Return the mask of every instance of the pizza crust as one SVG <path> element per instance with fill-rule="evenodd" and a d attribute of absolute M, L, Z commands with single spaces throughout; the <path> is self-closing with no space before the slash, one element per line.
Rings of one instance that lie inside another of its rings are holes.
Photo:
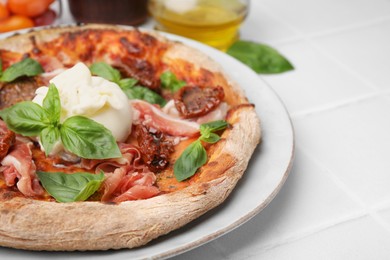
<path fill-rule="evenodd" d="M 22 197 L 15 197 L 10 200 L 0 201 L 0 245 L 8 247 L 33 250 L 69 251 L 74 250 L 100 250 L 130 248 L 141 246 L 158 237 L 181 227 L 222 203 L 231 192 L 243 174 L 253 152 L 260 140 L 260 123 L 253 106 L 244 106 L 232 112 L 229 116 L 229 122 L 233 122 L 233 127 L 225 131 L 222 137 L 224 140 L 223 145 L 218 146 L 208 164 L 229 158 L 235 161 L 230 168 L 216 179 L 205 182 L 195 183 L 188 187 L 181 190 L 144 200 L 128 201 L 117 204 L 110 204 L 99 202 L 84 202 L 62 203 L 35 200 Z M 190 53 L 196 62 L 215 72 L 222 72 L 219 65 L 202 53 L 177 42 L 165 58 L 185 58 Z M 63 31 L 78 30 L 89 28 L 113 28 L 121 30 L 119 27 L 90 25 L 90 26 L 53 29 L 38 32 L 37 40 L 46 40 Z M 8 47 L 25 38 L 37 34 L 33 32 L 26 35 L 15 36 L 0 43 L 0 48 Z M 229 81 L 239 99 L 246 102 L 243 92 L 235 83 Z M 23 41 L 26 45 L 21 44 L 14 51 L 29 50 L 28 41 Z M 167 40 L 158 35 L 159 40 Z M 245 145 L 241 144 L 245 139 Z"/>

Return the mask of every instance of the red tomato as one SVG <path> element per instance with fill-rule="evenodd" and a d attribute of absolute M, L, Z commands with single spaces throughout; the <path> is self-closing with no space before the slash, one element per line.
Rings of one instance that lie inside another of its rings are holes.
<path fill-rule="evenodd" d="M 27 28 L 35 26 L 34 25 L 33 21 L 29 18 L 24 16 L 18 15 L 14 15 L 4 20 L 0 21 L 0 33 L 5 32 L 20 29 Z"/>
<path fill-rule="evenodd" d="M 47 10 L 49 6 L 55 0 L 8 0 L 8 7 L 12 13 L 26 16 L 30 17 L 34 17 L 42 14 Z"/>
<path fill-rule="evenodd" d="M 48 25 L 52 24 L 55 20 L 57 15 L 56 12 L 51 9 L 48 9 L 42 14 L 38 16 L 33 18 L 33 19 L 35 26 L 41 26 Z"/>
<path fill-rule="evenodd" d="M 4 4 L 0 3 L 0 21 L 5 19 L 9 17 L 10 13 L 9 15 L 9 11 L 8 9 Z"/>

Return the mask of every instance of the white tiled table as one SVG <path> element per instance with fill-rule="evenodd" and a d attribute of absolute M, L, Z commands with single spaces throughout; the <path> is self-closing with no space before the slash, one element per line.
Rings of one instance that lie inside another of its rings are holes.
<path fill-rule="evenodd" d="M 290 113 L 296 131 L 296 156 L 293 169 L 284 187 L 266 209 L 244 225 L 214 241 L 174 258 L 178 260 L 207 259 L 390 259 L 390 0 L 252 0 L 251 11 L 240 33 L 243 39 L 267 43 L 275 47 L 293 62 L 296 70 L 284 74 L 261 76 L 281 97 Z M 152 27 L 150 21 L 145 27 Z"/>

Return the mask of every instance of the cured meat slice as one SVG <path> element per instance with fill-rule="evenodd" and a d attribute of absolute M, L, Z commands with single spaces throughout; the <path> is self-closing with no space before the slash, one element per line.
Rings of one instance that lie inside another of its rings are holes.
<path fill-rule="evenodd" d="M 36 174 L 36 168 L 34 163 L 32 159 L 32 154 L 31 150 L 33 143 L 24 143 L 20 142 L 20 143 L 15 144 L 10 152 L 1 162 L 2 167 L 2 171 L 4 175 L 6 184 L 8 186 L 14 186 L 15 182 L 20 192 L 26 196 L 33 197 L 44 195 L 44 191 L 42 187 Z"/>
<path fill-rule="evenodd" d="M 155 106 L 144 101 L 138 100 L 132 100 L 131 104 L 134 109 L 138 114 L 134 115 L 134 117 L 138 123 L 141 123 L 150 127 L 152 127 L 162 132 L 173 136 L 190 137 L 195 136 L 199 134 L 199 124 L 194 122 L 176 118 L 166 114 L 159 109 Z"/>
<path fill-rule="evenodd" d="M 156 177 L 154 173 L 150 171 L 146 166 L 140 163 L 141 159 L 141 153 L 133 145 L 127 144 L 121 144 L 121 150 L 126 162 L 128 163 L 120 166 L 111 172 L 105 172 L 106 178 L 103 184 L 103 190 L 102 201 L 109 201 L 120 202 L 128 200 L 134 200 L 150 198 L 160 193 L 160 191 L 155 185 Z M 96 171 L 104 170 L 108 170 L 106 162 L 97 166 Z"/>

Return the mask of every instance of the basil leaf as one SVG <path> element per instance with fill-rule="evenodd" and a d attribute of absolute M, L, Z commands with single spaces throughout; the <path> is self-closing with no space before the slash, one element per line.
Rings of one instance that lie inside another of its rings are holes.
<path fill-rule="evenodd" d="M 145 87 L 135 86 L 137 87 L 130 88 L 126 90 L 124 90 L 124 92 L 130 100 L 131 99 L 139 99 L 147 101 L 148 103 L 157 104 L 161 106 L 162 108 L 167 103 L 165 99 L 161 96 L 153 91 Z"/>
<path fill-rule="evenodd" d="M 74 116 L 65 120 L 60 129 L 62 143 L 66 149 L 83 158 L 92 159 L 98 159 L 117 158 L 122 156 L 115 139 L 110 131 L 102 125 L 88 118 L 81 116 Z"/>
<path fill-rule="evenodd" d="M 45 151 L 46 156 L 48 156 L 51 152 L 54 146 L 60 139 L 60 132 L 58 128 L 59 127 L 51 126 L 50 126 L 43 129 L 40 134 L 40 140 Z"/>
<path fill-rule="evenodd" d="M 118 83 L 121 78 L 120 72 L 116 69 L 114 68 L 110 65 L 106 63 L 102 62 L 95 62 L 90 66 L 90 70 L 92 74 L 102 77 L 108 80 L 113 82 Z"/>
<path fill-rule="evenodd" d="M 176 75 L 169 71 L 166 71 L 160 75 L 160 77 L 162 88 L 170 90 L 171 92 L 175 92 L 181 88 L 182 87 L 186 85 L 186 82 L 181 80 L 178 80 L 176 76 Z"/>
<path fill-rule="evenodd" d="M 87 199 L 94 193 L 98 190 L 102 183 L 104 179 L 104 174 L 79 173 L 68 174 L 61 172 L 47 172 L 37 171 L 38 178 L 47 192 L 52 196 L 59 202 L 66 202 L 83 201 Z"/>
<path fill-rule="evenodd" d="M 202 124 L 200 127 L 200 132 L 202 136 L 203 134 L 203 133 L 207 131 L 210 132 L 216 132 L 225 129 L 228 125 L 226 121 L 224 120 L 217 120 L 215 121 L 214 121 Z"/>
<path fill-rule="evenodd" d="M 207 135 L 203 135 L 203 134 L 200 136 L 200 140 L 208 143 L 213 143 L 211 144 L 218 142 L 221 138 L 217 134 L 209 132 Z"/>
<path fill-rule="evenodd" d="M 255 72 L 265 74 L 272 74 L 286 72 L 294 69 L 293 65 L 284 57 L 277 51 L 271 47 L 264 44 L 256 43 L 248 41 L 236 41 L 227 51 L 227 53 L 232 56 L 244 63 L 254 70 Z"/>
<path fill-rule="evenodd" d="M 46 96 L 43 101 L 42 106 L 45 109 L 49 119 L 52 124 L 56 125 L 58 124 L 60 120 L 61 106 L 59 94 L 58 90 L 52 82 L 49 87 L 49 89 Z"/>
<path fill-rule="evenodd" d="M 7 125 L 9 129 L 17 133 L 21 134 L 25 136 L 38 136 L 41 131 L 45 128 L 50 125 L 50 122 L 48 121 L 46 111 L 42 107 L 37 104 L 30 101 L 25 101 L 16 104 L 8 108 L 4 109 L 0 111 L 0 115 Z"/>
<path fill-rule="evenodd" d="M 197 140 L 189 145 L 183 152 L 177 160 L 174 165 L 174 173 L 175 177 L 178 181 L 182 181 L 194 175 L 197 170 L 203 165 L 207 162 L 207 153 L 205 149 L 199 140 Z"/>
<path fill-rule="evenodd" d="M 120 86 L 123 91 L 124 89 L 124 91 L 133 87 L 138 83 L 138 80 L 133 78 L 127 78 L 119 80 L 119 86 Z"/>
<path fill-rule="evenodd" d="M 30 58 L 27 58 L 23 60 L 12 65 L 5 70 L 2 75 L 0 79 L 0 81 L 5 82 L 10 82 L 22 76 L 35 76 L 44 72 L 44 71 L 41 65 L 36 61 Z"/>

